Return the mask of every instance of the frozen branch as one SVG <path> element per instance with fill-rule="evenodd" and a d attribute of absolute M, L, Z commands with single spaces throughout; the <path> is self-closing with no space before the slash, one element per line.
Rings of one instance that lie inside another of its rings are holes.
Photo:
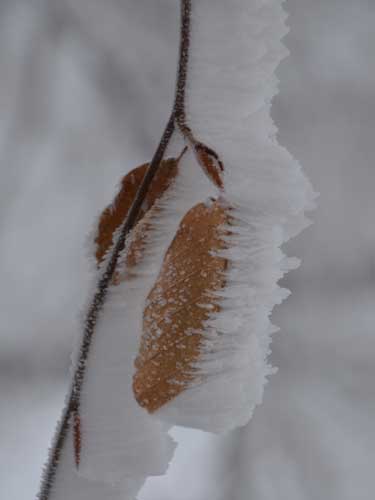
<path fill-rule="evenodd" d="M 50 452 L 49 460 L 44 473 L 38 500 L 49 500 L 62 450 L 64 446 L 73 417 L 75 421 L 76 442 L 80 433 L 79 424 L 80 397 L 85 375 L 85 369 L 99 314 L 105 302 L 109 286 L 114 275 L 119 257 L 124 248 L 127 237 L 137 221 L 143 201 L 144 201 L 153 179 L 159 168 L 171 138 L 175 130 L 176 116 L 184 116 L 184 105 L 187 69 L 189 42 L 191 0 L 181 0 L 181 33 L 179 65 L 176 87 L 176 96 L 172 112 L 157 148 L 127 216 L 121 228 L 118 239 L 114 246 L 106 268 L 97 285 L 97 289 L 87 314 L 84 324 L 84 332 L 78 360 L 74 375 L 68 402 L 64 411 L 58 431 Z M 79 457 L 76 449 L 76 463 L 79 464 Z M 79 446 L 83 445 L 79 437 Z"/>

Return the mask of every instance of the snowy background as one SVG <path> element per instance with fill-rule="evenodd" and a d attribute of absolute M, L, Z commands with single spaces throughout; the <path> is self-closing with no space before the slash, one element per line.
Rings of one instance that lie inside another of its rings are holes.
<path fill-rule="evenodd" d="M 125 172 L 150 158 L 165 122 L 173 92 L 178 37 L 177 0 L 0 0 L 0 269 L 1 281 L 0 320 L 0 499 L 25 500 L 36 496 L 41 468 L 66 389 L 70 353 L 77 330 L 77 316 L 87 292 L 88 280 L 85 241 L 96 215 L 111 198 L 117 181 Z M 148 481 L 139 498 L 148 500 L 372 500 L 375 453 L 375 393 L 374 389 L 375 319 L 375 179 L 373 159 L 375 151 L 375 71 L 374 48 L 375 3 L 369 0 L 286 0 L 291 32 L 284 40 L 292 54 L 279 67 L 280 94 L 274 101 L 273 116 L 280 129 L 279 140 L 298 158 L 321 196 L 313 225 L 288 246 L 289 254 L 302 258 L 302 268 L 291 273 L 285 283 L 294 293 L 275 313 L 273 320 L 282 330 L 274 336 L 272 361 L 280 369 L 266 388 L 264 401 L 247 428 L 221 438 L 179 428 L 172 433 L 181 443 L 167 477 Z"/>

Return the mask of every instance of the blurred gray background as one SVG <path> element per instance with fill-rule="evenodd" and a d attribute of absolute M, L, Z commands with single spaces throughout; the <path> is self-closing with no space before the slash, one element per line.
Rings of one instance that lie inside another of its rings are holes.
<path fill-rule="evenodd" d="M 88 285 L 87 236 L 96 215 L 112 197 L 115 184 L 124 173 L 151 157 L 164 125 L 173 93 L 178 42 L 178 0 L 0 0 L 0 395 L 0 499 L 25 500 L 34 497 L 38 487 L 40 471 L 66 389 L 70 353 L 78 328 L 78 314 L 86 297 Z M 273 315 L 281 331 L 274 335 L 272 361 L 279 369 L 266 388 L 264 402 L 248 426 L 225 437 L 215 437 L 196 431 L 176 428 L 172 433 L 181 443 L 167 477 L 149 480 L 139 498 L 145 500 L 372 500 L 375 457 L 374 403 L 375 351 L 375 200 L 374 196 L 375 116 L 375 2 L 371 0 L 286 0 L 291 32 L 284 40 L 292 55 L 279 66 L 280 94 L 274 101 L 272 114 L 280 130 L 279 139 L 301 163 L 320 195 L 313 226 L 288 245 L 288 253 L 302 258 L 302 266 L 284 281 L 294 294 Z"/>

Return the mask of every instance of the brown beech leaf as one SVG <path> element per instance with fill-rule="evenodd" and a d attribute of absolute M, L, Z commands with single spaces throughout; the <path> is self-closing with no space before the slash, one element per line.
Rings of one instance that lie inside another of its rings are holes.
<path fill-rule="evenodd" d="M 224 187 L 222 176 L 223 171 L 224 173 L 224 168 L 223 164 L 218 155 L 215 151 L 204 144 L 200 142 L 194 143 L 194 152 L 198 162 L 207 176 L 218 188 L 223 189 Z"/>
<path fill-rule="evenodd" d="M 153 412 L 182 392 L 194 378 L 193 364 L 199 358 L 205 321 L 214 313 L 220 310 L 219 300 L 213 293 L 224 287 L 227 260 L 214 253 L 226 247 L 223 238 L 223 224 L 229 222 L 228 208 L 224 207 L 216 200 L 208 206 L 201 203 L 192 208 L 184 217 L 166 254 L 158 277 L 147 298 L 143 321 L 143 331 L 138 355 L 135 362 L 135 373 L 133 379 L 133 389 L 137 402 L 149 412 Z"/>
<path fill-rule="evenodd" d="M 96 245 L 96 257 L 98 265 L 102 262 L 106 253 L 113 243 L 113 233 L 121 224 L 127 215 L 130 208 L 147 169 L 149 164 L 143 164 L 127 174 L 122 180 L 120 189 L 112 204 L 107 207 L 103 212 L 99 220 L 98 231 L 95 241 Z M 151 208 L 170 186 L 177 173 L 178 162 L 181 156 L 177 159 L 171 158 L 162 161 L 160 167 L 153 180 L 142 207 L 137 224 Z M 129 249 L 128 256 L 129 264 L 136 264 L 136 257 L 142 245 L 138 241 L 138 248 L 134 247 Z M 134 242 L 138 238 L 133 238 Z"/>

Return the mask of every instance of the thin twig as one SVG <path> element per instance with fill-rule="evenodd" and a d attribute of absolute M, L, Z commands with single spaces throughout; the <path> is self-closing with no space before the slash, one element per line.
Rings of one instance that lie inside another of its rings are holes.
<path fill-rule="evenodd" d="M 110 259 L 105 270 L 98 283 L 96 292 L 85 319 L 83 338 L 67 404 L 65 408 L 49 455 L 49 459 L 43 475 L 40 491 L 37 497 L 40 500 L 49 500 L 62 452 L 71 424 L 72 417 L 76 418 L 74 425 L 79 425 L 79 416 L 80 396 L 85 374 L 86 365 L 98 317 L 106 298 L 108 290 L 116 268 L 119 256 L 124 248 L 127 236 L 137 221 L 142 204 L 150 187 L 152 181 L 159 168 L 171 138 L 175 130 L 176 116 L 184 117 L 185 111 L 184 107 L 190 32 L 191 0 L 181 0 L 181 33 L 179 63 L 176 87 L 176 95 L 172 112 L 159 144 L 135 197 L 134 201 L 122 226 L 119 237 L 113 248 Z M 77 463 L 80 457 L 75 457 Z"/>
<path fill-rule="evenodd" d="M 124 248 L 127 235 L 136 222 L 143 202 L 153 179 L 159 167 L 166 149 L 175 129 L 174 124 L 174 116 L 172 115 L 166 127 L 161 140 L 131 207 L 121 230 L 120 235 L 114 247 L 106 269 L 97 285 L 97 289 L 85 320 L 84 333 L 79 355 L 78 363 L 73 377 L 73 381 L 68 403 L 64 411 L 59 429 L 51 450 L 49 460 L 45 470 L 38 499 L 43 500 L 48 500 L 55 477 L 62 450 L 65 443 L 73 414 L 79 415 L 80 395 L 85 373 L 86 364 L 97 320 L 106 298 L 109 286 L 115 271 L 119 256 Z"/>
<path fill-rule="evenodd" d="M 185 113 L 185 104 L 186 88 L 188 68 L 190 43 L 191 17 L 191 0 L 181 0 L 181 15 L 180 38 L 179 58 L 176 88 L 174 107 L 173 107 L 175 118 L 177 123 L 185 123 L 186 118 Z"/>

